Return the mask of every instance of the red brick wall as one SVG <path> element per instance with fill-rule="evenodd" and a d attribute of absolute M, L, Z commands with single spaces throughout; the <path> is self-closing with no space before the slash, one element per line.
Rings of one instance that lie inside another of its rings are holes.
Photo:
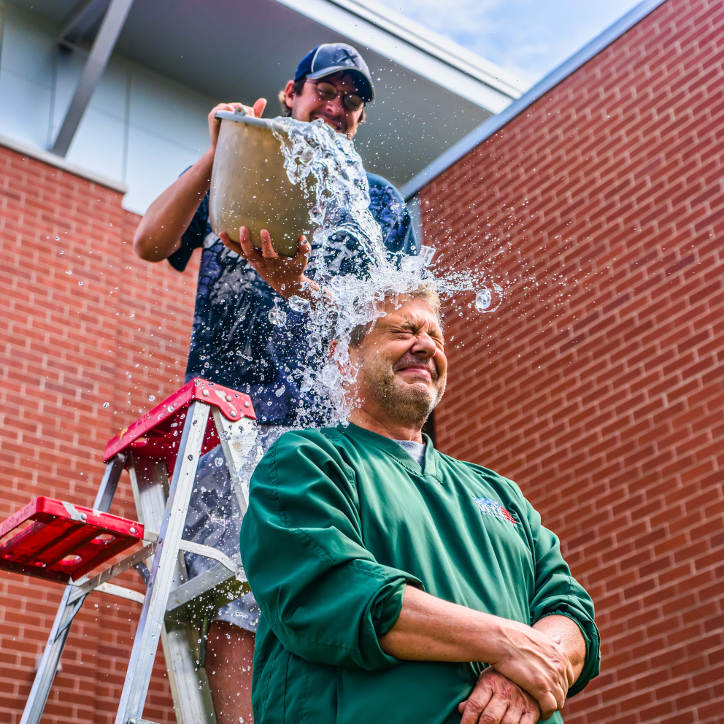
<path fill-rule="evenodd" d="M 449 391 L 436 416 L 439 447 L 450 453 L 487 465 L 516 480 L 559 536 L 575 574 L 594 595 L 603 643 L 603 671 L 587 691 L 567 704 L 568 724 L 600 724 L 718 722 L 724 720 L 724 495 L 722 481 L 724 417 L 724 295 L 723 280 L 724 194 L 722 184 L 724 129 L 724 3 L 720 0 L 670 0 L 424 188 L 421 195 L 426 243 L 439 247 L 443 266 L 457 267 L 478 264 L 506 288 L 504 304 L 497 313 L 479 316 L 459 303 L 447 317 L 451 373 Z"/>
<path fill-rule="evenodd" d="M 153 265 L 135 258 L 130 241 L 138 218 L 121 209 L 121 194 L 0 147 L 0 241 L 2 245 L 0 287 L 3 291 L 0 410 L 0 515 L 2 519 L 39 494 L 91 505 L 103 471 L 102 456 L 106 441 L 150 406 L 149 395 L 161 399 L 182 384 L 195 290 L 195 267 L 180 275 L 165 264 Z M 139 606 L 98 594 L 89 598 L 74 624 L 43 721 L 55 722 L 112 722 L 123 682 Z M 32 682 L 35 662 L 45 643 L 62 587 L 3 572 L 0 577 L 0 721 L 17 723 Z M 163 666 L 158 663 L 145 715 L 157 722 L 174 722 Z M 129 485 L 124 477 L 112 512 L 135 517 Z M 135 575 L 127 574 L 126 582 L 135 583 Z"/>
<path fill-rule="evenodd" d="M 721 583 L 724 557 L 722 466 L 722 308 L 721 235 L 724 230 L 721 150 L 724 112 L 722 56 L 717 44 L 724 28 L 723 0 L 670 0 L 428 186 L 422 193 L 426 243 L 438 246 L 445 265 L 478 263 L 507 288 L 503 307 L 494 315 L 476 316 L 460 305 L 447 321 L 452 372 L 448 394 L 437 415 L 438 440 L 445 451 L 486 464 L 519 481 L 563 543 L 568 560 L 597 602 L 604 656 L 603 675 L 568 705 L 568 724 L 718 722 L 724 709 Z M 101 454 L 107 438 L 181 383 L 193 306 L 195 268 L 184 274 L 136 260 L 129 244 L 137 219 L 122 210 L 118 193 L 0 147 L 0 287 L 4 292 L 0 433 L 1 517 L 42 493 L 84 503 L 92 500 L 102 471 Z M 98 595 L 89 600 L 74 625 L 44 722 L 111 722 L 124 675 L 137 607 Z M 0 573 L 0 721 L 18 722 L 60 593 L 59 587 Z M 158 667 L 145 716 L 160 723 L 173 721 L 168 688 Z M 122 484 L 114 513 L 133 515 L 128 485 Z"/>

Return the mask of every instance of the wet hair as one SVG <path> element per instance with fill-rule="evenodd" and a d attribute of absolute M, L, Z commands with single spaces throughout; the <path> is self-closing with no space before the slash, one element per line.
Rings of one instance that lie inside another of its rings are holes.
<path fill-rule="evenodd" d="M 286 87 L 279 90 L 278 97 L 281 109 L 281 116 L 290 117 L 293 109 L 286 103 Z M 306 76 L 294 82 L 293 90 L 295 95 L 299 95 L 302 91 L 307 79 Z M 362 112 L 359 120 L 359 124 L 365 121 L 366 117 L 366 110 L 363 104 Z"/>
<path fill-rule="evenodd" d="M 384 302 L 396 296 L 405 297 L 412 299 L 423 299 L 428 303 L 439 320 L 441 321 L 441 303 L 439 295 L 434 286 L 427 284 L 422 284 L 416 288 L 408 291 L 402 292 L 395 291 L 390 289 L 384 295 Z M 377 320 L 373 319 L 366 323 L 355 326 L 350 333 L 349 346 L 353 348 L 359 347 Z"/>

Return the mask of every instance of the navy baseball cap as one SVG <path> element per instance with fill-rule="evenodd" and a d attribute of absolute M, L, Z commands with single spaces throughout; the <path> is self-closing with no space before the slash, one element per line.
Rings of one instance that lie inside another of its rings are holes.
<path fill-rule="evenodd" d="M 367 65 L 358 51 L 350 45 L 341 43 L 320 44 L 304 56 L 297 67 L 294 78 L 295 82 L 303 78 L 317 80 L 341 71 L 355 75 L 357 90 L 363 101 L 370 102 L 375 97 L 370 73 Z"/>

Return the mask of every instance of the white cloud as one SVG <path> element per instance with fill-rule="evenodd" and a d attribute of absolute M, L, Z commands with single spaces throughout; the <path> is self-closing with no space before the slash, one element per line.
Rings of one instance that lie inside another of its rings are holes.
<path fill-rule="evenodd" d="M 491 26 L 495 21 L 495 11 L 504 4 L 501 0 L 455 0 L 451 2 L 442 2 L 438 0 L 392 0 L 390 7 L 398 12 L 443 35 L 454 38 L 469 33 L 473 27 L 477 33 L 483 33 L 496 32 L 497 29 Z"/>
<path fill-rule="evenodd" d="M 609 0 L 605 3 L 587 3 L 575 0 L 391 0 L 390 7 L 403 15 L 440 34 L 451 38 L 460 45 L 493 62 L 529 83 L 534 82 L 554 68 L 637 3 L 636 0 Z"/>

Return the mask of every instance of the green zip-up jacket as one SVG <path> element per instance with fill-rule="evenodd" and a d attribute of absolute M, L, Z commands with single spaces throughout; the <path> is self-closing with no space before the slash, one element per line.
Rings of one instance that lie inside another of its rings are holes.
<path fill-rule="evenodd" d="M 413 722 L 425 724 L 459 724 L 457 706 L 471 691 L 484 663 L 403 662 L 383 652 L 377 639 L 391 628 L 400 613 L 405 585 L 411 584 L 445 600 L 528 624 L 553 613 L 568 616 L 579 625 L 588 649 L 584 669 L 568 695 L 579 692 L 599 670 L 599 640 L 590 597 L 571 574 L 561 555 L 557 537 L 541 525 L 540 517 L 513 482 L 485 468 L 451 458 L 435 450 L 428 437 L 423 469 L 394 441 L 352 425 L 284 434 L 269 450 L 252 476 L 249 508 L 242 525 L 241 548 L 245 571 L 262 612 L 257 634 L 253 678 L 253 705 L 256 724 L 283 722 L 318 724 L 389 724 Z M 548 722 L 562 722 L 558 712 Z"/>

